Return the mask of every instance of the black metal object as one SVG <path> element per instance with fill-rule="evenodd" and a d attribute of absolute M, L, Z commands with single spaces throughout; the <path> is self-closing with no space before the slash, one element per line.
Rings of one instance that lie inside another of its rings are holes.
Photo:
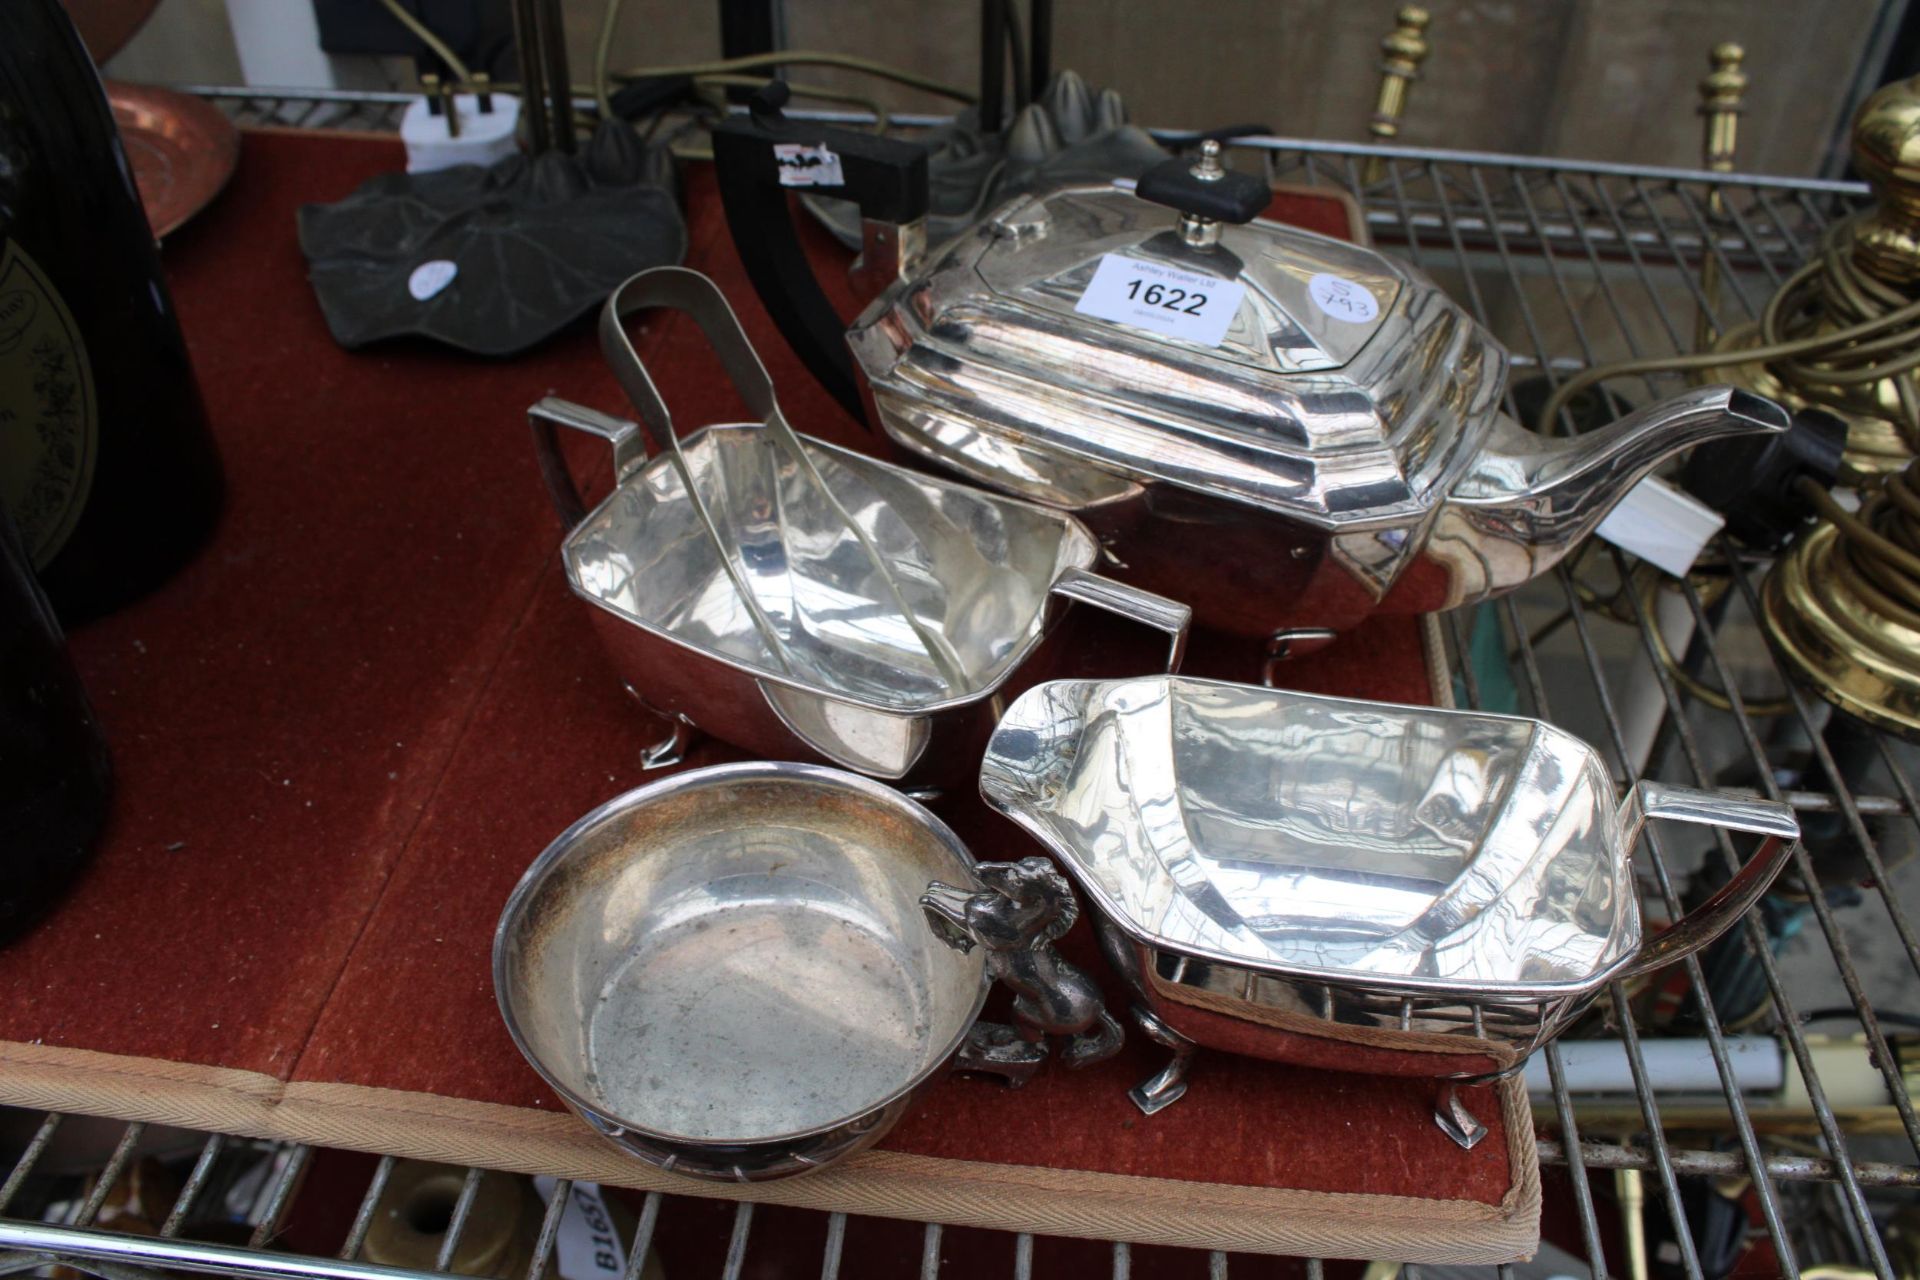
<path fill-rule="evenodd" d="M 1744 437 L 1710 443 L 1693 451 L 1681 479 L 1685 489 L 1726 517 L 1728 531 L 1743 544 L 1765 550 L 1779 550 L 1814 514 L 1811 504 L 1796 491 L 1800 478 L 1810 478 L 1823 488 L 1832 487 L 1840 472 L 1847 434 L 1846 423 L 1820 409 L 1802 409 L 1793 415 L 1793 427 L 1784 434 L 1761 437 Z"/>
<path fill-rule="evenodd" d="M 1138 178 L 1136 194 L 1141 198 L 1193 216 L 1235 224 L 1250 222 L 1263 212 L 1272 199 L 1272 191 L 1265 180 L 1252 174 L 1228 169 L 1211 179 L 1196 176 L 1193 161 L 1176 157 L 1157 165 Z"/>
<path fill-rule="evenodd" d="M 721 0 L 719 11 L 722 57 L 729 60 L 772 53 L 784 44 L 780 8 L 781 0 Z M 731 102 L 746 102 L 753 91 L 750 87 L 731 87 L 726 91 Z M 784 69 L 774 69 L 771 74 L 777 78 L 784 74 Z"/>
<path fill-rule="evenodd" d="M 824 293 L 800 244 L 789 199 L 791 165 L 783 165 L 781 150 L 792 163 L 808 158 L 796 149 L 825 148 L 837 161 L 844 181 L 837 185 L 812 187 L 817 193 L 855 202 L 867 221 L 904 225 L 924 217 L 928 207 L 928 154 L 923 147 L 893 139 L 785 117 L 781 110 L 789 94 L 785 86 L 776 81 L 755 92 L 748 116 L 731 118 L 714 127 L 712 140 L 720 194 L 730 232 L 750 279 L 783 337 L 826 389 L 857 420 L 865 421 L 860 385 L 845 339 L 845 325 Z"/>
<path fill-rule="evenodd" d="M 986 133 L 997 133 L 1002 128 L 1005 97 L 1005 73 L 1007 10 L 1001 0 L 981 0 L 981 21 L 978 116 L 980 129 Z"/>
<path fill-rule="evenodd" d="M 1043 92 L 1052 74 L 1053 0 L 1030 0 L 1028 36 L 1029 52 L 1029 82 L 1035 94 Z"/>

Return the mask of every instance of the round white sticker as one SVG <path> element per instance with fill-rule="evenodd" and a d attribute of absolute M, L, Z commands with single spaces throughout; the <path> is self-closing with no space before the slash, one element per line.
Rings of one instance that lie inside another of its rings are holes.
<path fill-rule="evenodd" d="M 1379 315 L 1379 303 L 1371 291 L 1357 282 L 1334 275 L 1322 273 L 1311 277 L 1307 288 L 1311 298 L 1322 312 L 1333 319 L 1351 323 L 1365 323 L 1373 320 Z"/>
<path fill-rule="evenodd" d="M 457 275 L 457 266 L 452 260 L 439 259 L 426 262 L 415 268 L 409 276 L 408 287 L 411 296 L 419 301 L 429 300 L 445 289 Z"/>

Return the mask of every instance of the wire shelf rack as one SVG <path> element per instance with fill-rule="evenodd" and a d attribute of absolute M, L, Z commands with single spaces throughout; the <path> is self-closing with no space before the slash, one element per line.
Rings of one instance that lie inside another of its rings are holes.
<path fill-rule="evenodd" d="M 1441 620 L 1461 704 L 1543 716 L 1597 744 L 1624 786 L 1646 775 L 1699 786 L 1746 788 L 1793 804 L 1808 833 L 1779 889 L 1721 944 L 1642 989 L 1618 987 L 1570 1041 L 1545 1053 L 1534 1096 L 1549 1198 L 1543 1259 L 1497 1270 L 1500 1275 L 1719 1274 L 1786 1274 L 1839 1265 L 1891 1278 L 1920 1268 L 1920 1123 L 1910 1091 L 1920 1075 L 1916 1041 L 1920 947 L 1910 908 L 1920 902 L 1915 752 L 1841 718 L 1779 677 L 1752 620 L 1765 560 L 1721 542 L 1715 569 L 1678 580 L 1652 573 L 1601 543 L 1522 592 Z M 1251 137 L 1233 145 L 1280 180 L 1332 187 L 1355 197 L 1378 244 L 1426 269 L 1514 351 L 1509 410 L 1520 415 L 1567 373 L 1597 362 L 1695 349 L 1701 337 L 1756 318 L 1774 288 L 1814 250 L 1828 223 L 1866 200 L 1858 184 L 1627 167 L 1486 154 Z M 0 1196 L 0 1276 L 57 1258 L 113 1280 L 143 1267 L 366 1280 L 416 1275 L 355 1260 L 395 1160 L 383 1157 L 366 1177 L 352 1223 L 330 1256 L 272 1248 L 313 1152 L 300 1146 L 269 1149 L 275 1171 L 243 1245 L 200 1243 L 184 1236 L 215 1167 L 254 1143 L 207 1137 L 157 1237 L 141 1239 L 98 1230 L 99 1207 L 142 1141 L 140 1124 L 128 1125 L 91 1188 L 60 1203 L 59 1221 L 44 1222 L 47 1178 L 35 1166 L 63 1122 L 51 1114 L 37 1124 Z M 792 1212 L 653 1195 L 642 1200 L 635 1231 L 643 1244 L 691 1215 L 726 1237 L 720 1275 L 838 1275 L 850 1239 L 903 1226 L 823 1214 L 797 1235 Z M 243 124 L 390 130 L 406 97 L 201 89 Z M 1736 865 L 1725 834 L 1687 842 L 1650 830 L 1635 858 L 1648 914 L 1669 919 Z M 987 1251 L 993 1273 L 1135 1272 L 1140 1249 L 1005 1235 Z M 1153 1251 L 1152 1275 L 1340 1274 L 1351 1265 Z M 952 1230 L 925 1223 L 899 1274 L 953 1275 Z M 1610 1094 L 1569 1087 L 1569 1057 L 1595 1044 L 1617 1055 L 1621 1079 Z M 467 1170 L 437 1267 L 447 1271 L 484 1174 Z M 1687 1044 L 1700 1070 L 1676 1084 L 1649 1046 Z M 527 1274 L 535 1280 L 551 1271 L 558 1209 L 548 1209 Z M 1678 389 L 1657 379 L 1611 392 L 1626 401 Z M 1775 1068 L 1762 1088 L 1746 1074 L 1756 1056 Z M 1695 696 L 1702 684 L 1723 690 L 1729 712 Z M 631 1250 L 626 1278 L 639 1280 L 645 1247 Z M 1423 1267 L 1428 1280 L 1469 1271 Z"/>

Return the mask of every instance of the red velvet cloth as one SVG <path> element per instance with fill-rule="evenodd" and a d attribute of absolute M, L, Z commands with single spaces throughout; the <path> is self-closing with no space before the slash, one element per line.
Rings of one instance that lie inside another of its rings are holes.
<path fill-rule="evenodd" d="M 489 971 L 490 937 L 507 892 L 540 849 L 581 812 L 645 780 L 637 754 L 661 729 L 626 699 L 556 561 L 560 530 L 540 487 L 523 411 L 548 391 L 619 413 L 626 410 L 584 324 L 526 359 L 496 364 L 409 342 L 351 355 L 329 340 L 292 234 L 299 202 L 336 199 L 402 160 L 395 143 L 254 133 L 230 191 L 167 247 L 168 268 L 230 476 L 231 502 L 212 546 L 160 593 L 72 638 L 114 750 L 120 785 L 112 827 L 90 871 L 60 910 L 0 957 L 0 1038 L 544 1108 L 558 1105 L 511 1046 L 495 1010 Z M 1430 1124 L 1431 1086 L 1204 1056 L 1182 1103 L 1145 1119 L 1123 1095 L 1160 1055 L 1136 1035 L 1120 1058 L 1084 1073 L 1048 1072 L 1019 1093 L 958 1077 L 942 1083 L 885 1145 L 926 1155 L 1234 1183 L 1498 1202 L 1509 1188 L 1508 1147 L 1491 1093 L 1474 1099 L 1493 1136 L 1467 1154 Z M 690 177 L 690 265 L 714 275 L 743 315 L 796 427 L 845 442 L 861 438 L 779 341 L 745 283 L 704 171 Z M 1430 698 L 1415 621 L 1375 621 L 1282 673 L 1298 687 L 1411 702 Z M 692 326 L 664 319 L 646 328 L 640 346 L 683 429 L 740 416 Z M 1012 826 L 963 794 L 940 808 L 980 857 L 1016 856 L 1034 849 Z M 1258 671 L 1258 644 L 1199 636 L 1188 670 L 1246 680 Z M 1280 213 L 1324 230 L 1345 232 L 1345 209 L 1331 200 L 1294 197 Z M 606 478 L 606 463 L 583 441 L 572 446 L 580 475 Z M 1103 975 L 1083 923 L 1069 949 Z M 690 766 L 738 756 L 708 741 Z M 808 232 L 824 261 L 839 252 Z"/>

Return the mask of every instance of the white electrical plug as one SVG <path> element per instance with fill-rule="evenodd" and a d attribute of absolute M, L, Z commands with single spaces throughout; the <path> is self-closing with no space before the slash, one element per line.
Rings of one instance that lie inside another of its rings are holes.
<path fill-rule="evenodd" d="M 495 92 L 489 95 L 491 109 L 482 112 L 478 95 L 458 93 L 440 101 L 450 101 L 457 120 L 457 130 L 451 126 L 444 111 L 436 115 L 428 98 L 416 98 L 409 106 L 401 123 L 401 134 L 407 150 L 407 172 L 426 172 L 461 165 L 489 165 L 516 152 L 516 134 L 521 104 L 516 96 Z"/>
<path fill-rule="evenodd" d="M 1657 477 L 1649 476 L 1634 486 L 1597 528 L 1598 536 L 1679 578 L 1686 575 L 1709 541 L 1724 525 L 1724 518 L 1691 495 Z"/>

